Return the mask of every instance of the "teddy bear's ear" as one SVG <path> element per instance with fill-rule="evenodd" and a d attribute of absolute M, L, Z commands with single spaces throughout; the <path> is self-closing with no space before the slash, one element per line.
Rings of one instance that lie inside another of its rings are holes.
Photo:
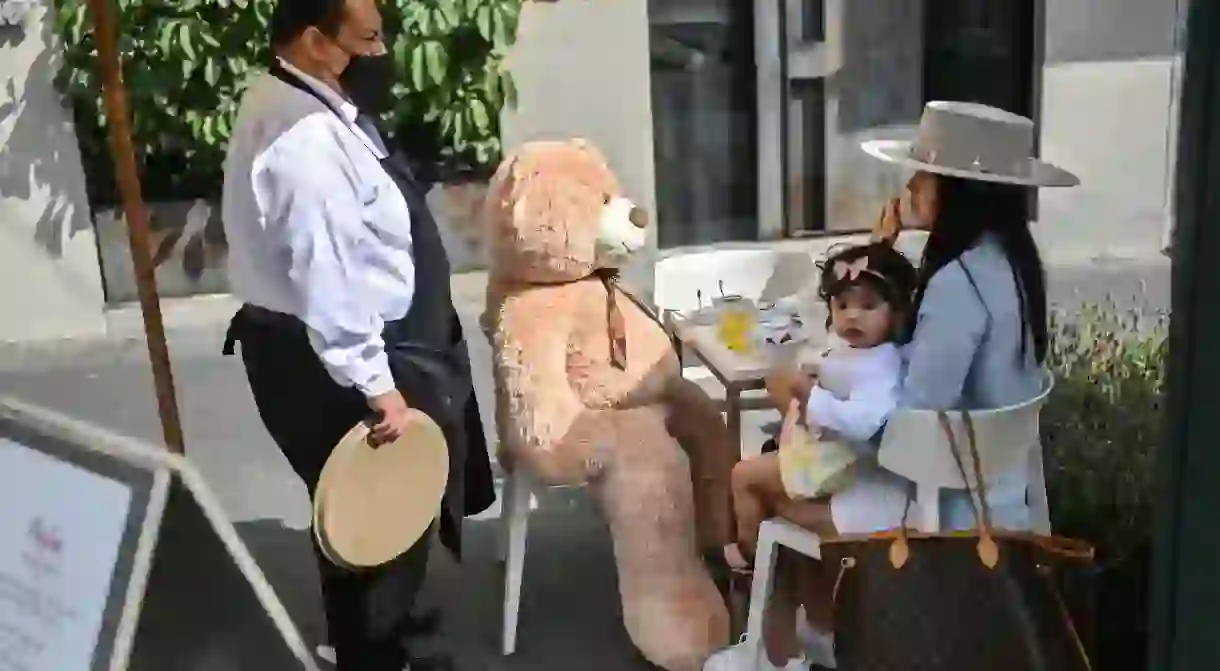
<path fill-rule="evenodd" d="M 608 159 L 597 145 L 590 140 L 582 137 L 576 137 L 568 141 L 569 146 L 576 148 L 601 165 L 608 165 Z"/>
<path fill-rule="evenodd" d="M 503 160 L 497 169 L 492 181 L 497 182 L 501 182 L 510 178 L 514 179 L 517 178 L 517 168 L 520 161 L 520 152 L 514 152 Z"/>
<path fill-rule="evenodd" d="M 515 171 L 520 161 L 520 154 L 514 154 L 507 160 L 506 172 L 511 173 Z"/>

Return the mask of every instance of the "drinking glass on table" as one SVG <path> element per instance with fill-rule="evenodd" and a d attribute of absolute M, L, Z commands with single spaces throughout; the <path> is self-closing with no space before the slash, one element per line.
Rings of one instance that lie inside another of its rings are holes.
<path fill-rule="evenodd" d="M 717 300 L 717 336 L 730 351 L 748 355 L 754 348 L 754 339 L 758 324 L 757 310 L 753 303 L 738 296 L 726 296 Z"/>

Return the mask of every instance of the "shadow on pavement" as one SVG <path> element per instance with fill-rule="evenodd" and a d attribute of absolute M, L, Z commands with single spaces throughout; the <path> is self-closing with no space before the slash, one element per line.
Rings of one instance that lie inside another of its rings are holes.
<path fill-rule="evenodd" d="M 146 587 L 143 592 L 134 648 L 127 667 L 135 671 L 260 671 L 264 669 L 294 669 L 311 653 L 311 646 L 302 647 L 291 634 L 285 639 L 277 623 L 283 624 L 283 612 L 277 607 L 266 608 L 256 595 L 257 573 L 231 555 L 225 539 L 235 541 L 225 524 L 215 528 L 195 496 L 175 478 L 162 519 Z"/>
<path fill-rule="evenodd" d="M 503 569 L 494 559 L 500 519 L 467 520 L 464 541 L 465 563 L 460 567 L 441 549 L 433 557 L 421 605 L 442 608 L 444 647 L 453 652 L 459 671 L 533 670 L 538 671 L 595 668 L 599 671 L 641 671 L 654 668 L 638 657 L 621 623 L 612 547 L 608 533 L 587 498 L 581 491 L 551 490 L 539 496 L 539 505 L 531 517 L 521 605 L 518 651 L 511 657 L 500 656 Z M 324 631 L 316 571 L 307 531 L 287 528 L 277 520 L 258 520 L 235 525 L 310 646 L 321 643 Z"/>
<path fill-rule="evenodd" d="M 286 527 L 280 520 L 266 519 L 238 523 L 234 526 L 307 643 L 313 647 L 325 642 L 325 621 L 322 612 L 318 573 L 313 557 L 308 531 Z"/>

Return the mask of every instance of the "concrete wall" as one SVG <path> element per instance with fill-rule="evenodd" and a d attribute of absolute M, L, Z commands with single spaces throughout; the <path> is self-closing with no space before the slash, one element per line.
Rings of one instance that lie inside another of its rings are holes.
<path fill-rule="evenodd" d="M 922 111 L 923 35 L 914 26 L 922 26 L 925 0 L 846 0 L 842 15 L 842 67 L 827 78 L 827 176 L 826 229 L 837 232 L 870 230 L 885 201 L 901 188 L 900 172 L 870 157 L 859 148 L 862 139 L 890 136 L 893 128 L 917 124 Z"/>
<path fill-rule="evenodd" d="M 1178 90 L 1174 82 L 1181 64 L 1176 56 L 1175 35 L 1179 20 L 1178 0 L 1046 0 L 1046 66 L 1043 73 L 1042 120 L 1042 151 L 1045 158 L 1077 172 L 1083 184 L 1072 190 L 1046 190 L 1041 197 L 1041 222 L 1037 229 L 1044 242 L 1098 256 L 1133 257 L 1159 250 L 1172 217 L 1170 190 L 1174 165 Z"/>
<path fill-rule="evenodd" d="M 1175 53 L 1175 25 L 1179 4 L 1184 4 L 1183 0 L 1044 0 L 1046 5 L 1046 30 L 1045 57 L 1048 64 L 1088 61 L 1109 61 L 1169 57 Z"/>
<path fill-rule="evenodd" d="M 630 198 L 655 213 L 655 196 L 651 100 L 649 70 L 649 38 L 646 0 L 564 0 L 555 3 L 524 2 L 518 39 L 509 60 L 519 94 L 518 107 L 503 114 L 503 139 L 506 150 L 532 139 L 580 136 L 589 139 L 604 151 Z M 628 272 L 632 279 L 651 277 L 643 271 L 647 258 Z M 650 235 L 655 246 L 655 229 Z"/>
<path fill-rule="evenodd" d="M 0 342 L 94 335 L 103 332 L 103 293 L 98 257 L 84 191 L 80 159 L 72 126 L 51 85 L 55 66 L 52 45 L 51 0 L 38 0 L 27 27 L 0 29 Z"/>
<path fill-rule="evenodd" d="M 518 107 L 503 114 L 503 138 L 506 151 L 530 139 L 578 136 L 588 138 L 605 152 L 629 196 L 652 211 L 655 203 L 653 162 L 652 109 L 650 100 L 648 19 L 645 0 L 581 0 L 574 2 L 526 2 L 523 8 L 519 36 L 508 61 L 519 93 Z"/>

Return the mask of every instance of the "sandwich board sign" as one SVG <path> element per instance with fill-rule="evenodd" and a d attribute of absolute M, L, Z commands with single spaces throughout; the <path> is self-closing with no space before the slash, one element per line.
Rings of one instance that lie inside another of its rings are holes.
<path fill-rule="evenodd" d="M 300 633 L 200 475 L 185 458 L 15 400 L 0 398 L 0 671 L 234 671 L 274 669 L 319 670 Z"/>

